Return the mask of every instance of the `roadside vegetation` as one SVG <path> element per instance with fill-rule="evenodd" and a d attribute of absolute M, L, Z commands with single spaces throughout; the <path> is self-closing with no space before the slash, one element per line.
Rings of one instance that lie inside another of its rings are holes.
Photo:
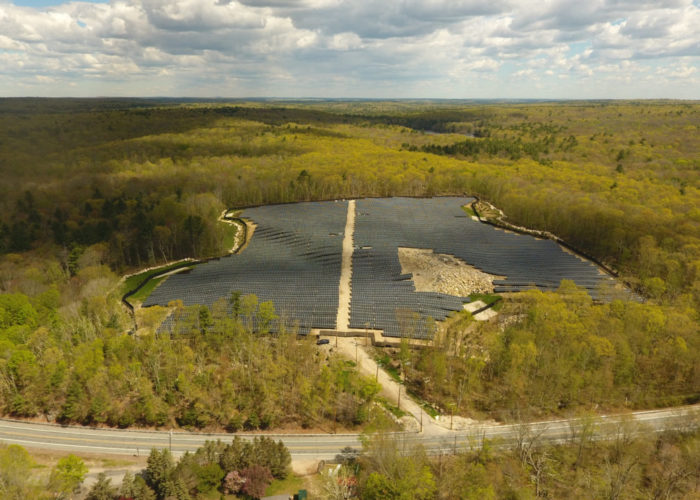
<path fill-rule="evenodd" d="M 559 445 L 544 443 L 535 435 L 524 435 L 511 447 L 505 448 L 497 441 L 483 441 L 475 435 L 468 451 L 462 449 L 436 456 L 428 456 L 420 446 L 389 435 L 372 435 L 359 456 L 349 455 L 339 457 L 344 465 L 339 469 L 330 469 L 321 475 L 319 497 L 331 500 L 352 499 L 465 499 L 484 500 L 502 498 L 516 499 L 555 498 L 585 499 L 594 498 L 695 498 L 700 491 L 697 472 L 700 465 L 700 435 L 697 430 L 664 433 L 659 435 L 644 432 L 631 423 L 625 423 L 612 430 L 611 440 L 594 440 L 590 431 L 596 423 L 591 419 L 591 425 L 579 432 L 574 432 Z"/>
<path fill-rule="evenodd" d="M 72 498 L 72 494 L 81 484 L 88 472 L 83 460 L 74 455 L 68 455 L 59 459 L 50 467 L 38 464 L 24 448 L 18 445 L 8 445 L 0 444 L 0 494 L 3 499 L 11 500 L 36 499 L 63 499 Z"/>
<path fill-rule="evenodd" d="M 142 471 L 138 473 L 127 472 L 119 485 L 101 473 L 90 488 L 81 485 L 88 471 L 84 460 L 72 455 L 39 463 L 23 448 L 16 445 L 0 446 L 0 490 L 6 499 L 45 498 L 71 498 L 77 490 L 89 500 L 113 500 L 130 497 L 135 500 L 235 498 L 254 498 L 277 493 L 294 493 L 306 488 L 310 498 L 331 500 L 372 499 L 464 499 L 605 498 L 695 498 L 700 491 L 697 472 L 700 467 L 700 432 L 690 428 L 655 434 L 632 422 L 622 422 L 611 427 L 609 440 L 594 439 L 594 432 L 603 423 L 589 416 L 582 427 L 574 429 L 557 444 L 548 443 L 525 429 L 510 446 L 475 435 L 465 444 L 436 456 L 427 455 L 422 448 L 395 435 L 382 433 L 368 434 L 362 450 L 347 449 L 336 458 L 340 464 L 323 467 L 319 474 L 301 479 L 290 471 L 290 453 L 282 443 L 261 436 L 247 442 L 235 437 L 232 442 L 208 442 L 200 448 L 177 459 L 167 450 L 152 450 Z"/>
<path fill-rule="evenodd" d="M 127 499 L 140 500 L 230 498 L 256 499 L 265 496 L 268 490 L 284 489 L 301 483 L 291 472 L 291 459 L 288 449 L 281 443 L 262 436 L 247 442 L 236 436 L 231 443 L 208 441 L 193 453 L 187 452 L 177 460 L 167 449 L 152 449 L 144 469 L 137 474 L 127 471 L 119 484 L 113 484 L 103 471 L 89 489 L 81 485 L 89 471 L 83 460 L 73 455 L 62 457 L 52 466 L 39 465 L 25 449 L 18 445 L 0 446 L 0 491 L 3 499 L 11 500 L 38 499 L 70 499 L 76 495 L 87 500 L 106 500 Z"/>
<path fill-rule="evenodd" d="M 533 291 L 522 292 L 505 301 L 497 320 L 478 322 L 461 320 L 451 323 L 436 336 L 432 345 L 416 349 L 386 350 L 384 363 L 400 371 L 408 390 L 440 407 L 443 414 L 458 414 L 476 419 L 491 418 L 509 421 L 540 418 L 551 415 L 569 416 L 585 410 L 601 412 L 692 404 L 699 401 L 698 384 L 700 380 L 700 332 L 694 310 L 618 300 L 596 305 L 587 293 L 570 282 L 563 282 L 556 294 Z"/>
<path fill-rule="evenodd" d="M 579 409 L 657 406 L 695 401 L 700 393 L 697 335 L 700 305 L 700 104 L 683 102 L 606 102 L 467 105 L 424 103 L 205 104 L 189 105 L 133 100 L 0 100 L 0 293 L 0 406 L 2 414 L 98 425 L 275 428 L 296 422 L 303 426 L 358 425 L 365 421 L 374 389 L 339 360 L 317 358 L 315 346 L 289 335 L 271 336 L 212 307 L 212 327 L 182 326 L 183 335 L 124 335 L 134 324 L 114 293 L 121 274 L 187 257 L 200 258 L 226 254 L 231 243 L 231 228 L 217 220 L 224 209 L 270 203 L 368 196 L 474 194 L 502 209 L 512 223 L 551 232 L 615 268 L 645 302 L 594 304 L 566 286 L 561 294 L 528 293 L 501 306 L 509 322 L 474 327 L 465 321 L 432 348 L 404 356 L 410 390 L 442 409 L 455 405 L 463 415 L 495 415 L 504 411 L 537 416 Z M 454 337 L 460 348 L 438 349 Z"/>
<path fill-rule="evenodd" d="M 352 428 L 367 422 L 376 408 L 373 402 L 380 388 L 374 381 L 359 375 L 355 368 L 339 357 L 321 355 L 310 336 L 300 341 L 293 329 L 285 330 L 283 324 L 274 336 L 262 327 L 277 318 L 271 303 L 259 303 L 253 295 L 218 301 L 210 310 L 206 306 L 186 308 L 173 303 L 171 324 L 173 333 L 148 334 L 137 336 L 123 334 L 114 315 L 86 322 L 90 308 L 78 313 L 74 323 L 61 320 L 57 305 L 28 299 L 22 294 L 0 294 L 4 323 L 2 350 L 10 355 L 2 363 L 4 385 L 0 388 L 7 415 L 23 417 L 43 417 L 51 421 L 92 425 L 160 427 L 241 430 L 312 427 L 329 431 L 338 428 Z M 59 294 L 53 289 L 46 295 L 57 300 Z"/>
<path fill-rule="evenodd" d="M 109 495 L 102 495 L 105 500 L 117 498 L 148 498 L 161 499 L 220 498 L 223 493 L 231 498 L 261 498 L 274 480 L 281 481 L 289 476 L 291 460 L 289 452 L 282 442 L 277 442 L 265 437 L 256 437 L 252 442 L 244 441 L 237 437 L 229 444 L 210 441 L 193 453 L 187 453 L 176 461 L 168 450 L 152 450 L 147 462 L 147 466 L 142 475 L 126 477 L 118 491 L 115 487 Z"/>

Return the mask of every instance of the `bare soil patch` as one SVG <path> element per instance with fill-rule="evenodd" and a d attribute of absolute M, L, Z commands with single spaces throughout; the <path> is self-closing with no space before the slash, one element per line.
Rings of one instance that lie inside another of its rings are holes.
<path fill-rule="evenodd" d="M 220 222 L 235 226 L 237 230 L 234 240 L 234 245 L 229 251 L 229 253 L 236 253 L 249 242 L 251 236 L 254 229 L 254 225 L 250 224 L 247 220 L 239 218 L 241 210 L 232 210 L 234 211 L 224 210 L 218 219 Z"/>
<path fill-rule="evenodd" d="M 488 274 L 451 255 L 437 254 L 428 249 L 399 248 L 398 253 L 403 273 L 412 274 L 416 291 L 423 292 L 438 292 L 456 296 L 466 296 L 476 293 L 493 293 L 493 281 L 505 277 Z"/>
<path fill-rule="evenodd" d="M 474 319 L 478 321 L 486 321 L 491 319 L 498 315 L 498 313 L 492 309 L 486 309 L 474 315 Z"/>
<path fill-rule="evenodd" d="M 344 234 L 342 245 L 342 257 L 341 272 L 339 286 L 339 303 L 336 322 L 336 327 L 338 330 L 345 331 L 349 328 L 351 289 L 352 266 L 353 244 L 353 238 L 355 222 L 355 200 L 350 200 L 348 203 L 346 224 Z"/>

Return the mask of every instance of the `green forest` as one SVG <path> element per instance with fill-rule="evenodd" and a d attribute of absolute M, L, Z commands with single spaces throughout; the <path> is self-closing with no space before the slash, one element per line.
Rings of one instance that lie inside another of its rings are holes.
<path fill-rule="evenodd" d="M 190 313 L 180 335 L 128 334 L 134 322 L 120 301 L 122 275 L 178 259 L 220 256 L 230 249 L 232 227 L 217 221 L 223 210 L 270 203 L 371 196 L 471 194 L 495 205 L 515 224 L 548 231 L 612 267 L 645 302 L 597 304 L 565 285 L 559 294 L 528 293 L 506 301 L 504 311 L 515 320 L 504 328 L 494 323 L 466 333 L 467 324 L 453 326 L 429 349 L 408 355 L 407 381 L 415 392 L 439 407 L 455 406 L 465 415 L 498 415 L 524 408 L 533 416 L 580 409 L 653 407 L 697 401 L 700 391 L 698 329 L 700 289 L 700 104 L 674 101 L 517 103 L 381 102 L 184 102 L 151 100 L 0 99 L 0 407 L 5 415 L 90 424 L 246 429 L 283 427 L 293 422 L 303 426 L 352 426 L 364 424 L 378 389 L 340 359 L 317 357 L 315 347 L 290 333 L 274 336 L 252 329 L 245 318 L 224 314 L 225 306 Z M 274 315 L 274 304 L 257 304 L 252 296 L 249 315 Z M 148 310 L 152 327 L 165 316 L 166 310 Z"/>
<path fill-rule="evenodd" d="M 364 424 L 369 420 L 379 388 L 375 381 L 358 375 L 353 363 L 334 356 L 321 356 L 311 336 L 299 341 L 293 329 L 272 335 L 252 330 L 252 323 L 264 324 L 276 316 L 271 303 L 259 303 L 253 294 L 240 298 L 240 315 L 230 316 L 228 300 L 216 302 L 212 308 L 174 306 L 174 333 L 139 336 L 123 334 L 114 315 L 106 319 L 107 323 L 101 330 L 87 318 L 91 315 L 89 306 L 77 314 L 76 323 L 60 321 L 60 313 L 49 304 L 32 302 L 21 294 L 0 295 L 0 305 L 5 314 L 4 337 L 0 346 L 5 353 L 2 394 L 9 414 L 22 417 L 42 416 L 58 422 L 90 425 L 203 428 L 225 429 L 229 431 L 307 427 L 332 431 Z M 57 297 L 54 292 L 42 296 Z"/>
<path fill-rule="evenodd" d="M 550 415 L 572 416 L 582 411 L 603 412 L 684 405 L 697 402 L 700 379 L 700 333 L 694 309 L 665 307 L 657 304 L 618 300 L 596 305 L 586 291 L 564 280 L 557 292 L 526 291 L 506 300 L 500 312 L 501 317 L 516 318 L 508 325 L 494 321 L 477 324 L 466 313 L 454 319 L 429 347 L 421 349 L 395 349 L 392 357 L 399 366 L 407 386 L 413 393 L 441 409 L 443 414 L 455 413 L 475 418 L 493 418 L 507 421 L 540 418 Z"/>
<path fill-rule="evenodd" d="M 463 499 L 468 500 L 557 498 L 590 499 L 696 498 L 698 490 L 698 468 L 700 464 L 700 444 L 698 431 L 669 432 L 656 436 L 635 428 L 633 423 L 622 423 L 616 430 L 615 437 L 608 441 L 593 440 L 589 431 L 596 423 L 592 420 L 588 431 L 573 433 L 556 446 L 542 442 L 536 436 L 523 434 L 522 439 L 511 449 L 503 450 L 497 441 L 482 441 L 475 435 L 470 451 L 446 452 L 436 457 L 427 455 L 420 446 L 386 435 L 372 436 L 360 456 L 345 456 L 343 469 L 333 476 L 324 478 L 320 497 L 330 499 L 353 498 L 372 499 Z M 353 477 L 355 482 L 337 481 L 341 478 Z"/>
<path fill-rule="evenodd" d="M 559 444 L 550 444 L 523 430 L 513 448 L 504 449 L 498 440 L 484 440 L 475 434 L 467 449 L 446 450 L 437 456 L 429 456 L 422 447 L 403 437 L 387 433 L 367 434 L 363 449 L 343 451 L 337 458 L 338 466 L 323 467 L 319 474 L 303 477 L 290 473 L 290 454 L 283 444 L 265 437 L 244 441 L 238 437 L 227 443 L 210 441 L 194 452 L 175 458 L 167 449 L 151 451 L 141 473 L 126 472 L 119 485 L 101 472 L 90 487 L 80 485 L 86 478 L 88 467 L 80 457 L 69 455 L 40 464 L 23 447 L 0 445 L 0 490 L 6 499 L 45 498 L 69 498 L 78 490 L 88 500 L 231 499 L 253 499 L 277 492 L 308 491 L 308 497 L 329 500 L 371 499 L 392 500 L 464 499 L 468 500 L 558 498 L 587 499 L 689 499 L 697 497 L 700 462 L 700 435 L 696 429 L 685 429 L 655 434 L 632 422 L 623 422 L 610 429 L 613 439 L 602 441 L 593 438 L 593 430 L 603 423 L 590 417 L 584 427 L 569 434 Z"/>
<path fill-rule="evenodd" d="M 408 107 L 386 103 L 267 106 L 260 103 L 164 105 L 155 101 L 23 100 L 4 99 L 0 104 L 0 166 L 4 174 L 0 190 L 3 218 L 0 233 L 0 249 L 5 253 L 61 248 L 68 251 L 60 265 L 75 273 L 67 258 L 102 243 L 100 259 L 116 271 L 188 256 L 221 255 L 225 230 L 215 220 L 224 208 L 283 202 L 369 196 L 462 194 L 477 195 L 501 208 L 514 223 L 551 232 L 619 269 L 644 293 L 672 298 L 685 294 L 697 299 L 698 189 L 698 105 L 660 101 L 450 106 L 424 103 Z"/>

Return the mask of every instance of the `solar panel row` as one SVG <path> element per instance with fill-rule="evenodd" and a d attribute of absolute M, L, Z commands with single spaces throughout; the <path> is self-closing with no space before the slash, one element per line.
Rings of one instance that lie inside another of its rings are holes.
<path fill-rule="evenodd" d="M 300 331 L 307 332 L 312 327 L 334 329 L 338 305 L 338 281 L 340 273 L 342 237 L 346 220 L 347 202 L 325 202 L 288 205 L 265 206 L 245 210 L 242 215 L 255 222 L 257 226 L 248 247 L 240 254 L 226 257 L 197 266 L 188 275 L 173 275 L 149 296 L 143 305 L 166 304 L 173 299 L 181 299 L 185 305 L 202 304 L 210 305 L 222 297 L 229 297 L 234 290 L 245 294 L 255 294 L 260 301 L 272 301 L 280 317 L 299 322 Z"/>
<path fill-rule="evenodd" d="M 430 335 L 428 317 L 441 321 L 453 311 L 461 310 L 466 298 L 437 293 L 416 292 L 411 275 L 402 273 L 398 257 L 398 247 L 433 249 L 437 253 L 450 254 L 488 273 L 507 277 L 494 282 L 496 292 L 521 290 L 535 286 L 542 289 L 556 289 L 562 279 L 571 279 L 594 294 L 600 283 L 610 279 L 600 274 L 595 266 L 565 252 L 554 242 L 497 230 L 466 217 L 461 207 L 472 199 L 461 197 L 425 199 L 401 198 L 357 200 L 352 267 L 350 327 L 383 330 L 385 336 L 407 336 L 423 338 Z M 242 253 L 201 264 L 188 273 L 173 275 L 152 293 L 143 305 L 167 304 L 170 300 L 181 299 L 185 305 L 212 304 L 221 297 L 229 297 L 232 291 L 256 295 L 260 301 L 272 301 L 281 317 L 298 324 L 301 332 L 308 332 L 310 328 L 334 329 L 336 325 L 342 246 L 348 202 L 313 202 L 259 207 L 245 210 L 242 215 L 258 225 L 250 244 Z"/>
<path fill-rule="evenodd" d="M 474 199 L 459 197 L 446 197 L 429 199 L 399 198 L 358 200 L 354 238 L 355 248 L 353 259 L 352 296 L 350 326 L 356 328 L 368 327 L 384 330 L 384 336 L 400 336 L 407 333 L 401 319 L 405 311 L 415 311 L 418 317 L 411 325 L 410 335 L 420 337 L 430 334 L 425 327 L 425 318 L 444 319 L 450 312 L 461 310 L 465 299 L 443 294 L 428 294 L 415 291 L 412 281 L 402 273 L 398 257 L 398 247 L 433 249 L 436 253 L 452 255 L 490 274 L 508 276 L 503 280 L 495 280 L 495 291 L 518 291 L 535 286 L 544 289 L 556 289 L 562 279 L 571 279 L 594 294 L 600 283 L 611 278 L 600 274 L 595 266 L 565 252 L 554 242 L 497 230 L 466 217 L 461 207 Z"/>

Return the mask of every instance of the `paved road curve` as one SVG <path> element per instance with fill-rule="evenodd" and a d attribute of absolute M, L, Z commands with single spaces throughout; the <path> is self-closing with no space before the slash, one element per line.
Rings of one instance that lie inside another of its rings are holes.
<path fill-rule="evenodd" d="M 587 424 L 594 438 L 603 439 L 614 437 L 623 427 L 627 432 L 650 433 L 676 429 L 686 429 L 700 426 L 700 405 L 684 407 L 608 416 L 585 422 L 576 419 L 550 421 L 516 425 L 474 425 L 471 429 L 434 435 L 423 433 L 399 433 L 400 438 L 408 443 L 419 442 L 431 453 L 450 452 L 480 445 L 483 439 L 492 440 L 496 446 L 510 447 L 520 442 L 538 439 L 543 442 L 562 442 L 571 439 Z M 220 439 L 227 442 L 233 438 L 233 434 L 212 434 L 188 432 L 147 431 L 104 429 L 25 422 L 0 418 L 0 442 L 20 444 L 25 447 L 99 454 L 138 455 L 147 455 L 151 448 L 171 448 L 175 455 L 195 450 L 207 440 Z M 281 439 L 289 449 L 294 459 L 308 459 L 331 460 L 345 448 L 362 449 L 358 434 L 265 434 L 275 439 Z M 246 439 L 253 439 L 253 434 L 239 434 Z"/>

